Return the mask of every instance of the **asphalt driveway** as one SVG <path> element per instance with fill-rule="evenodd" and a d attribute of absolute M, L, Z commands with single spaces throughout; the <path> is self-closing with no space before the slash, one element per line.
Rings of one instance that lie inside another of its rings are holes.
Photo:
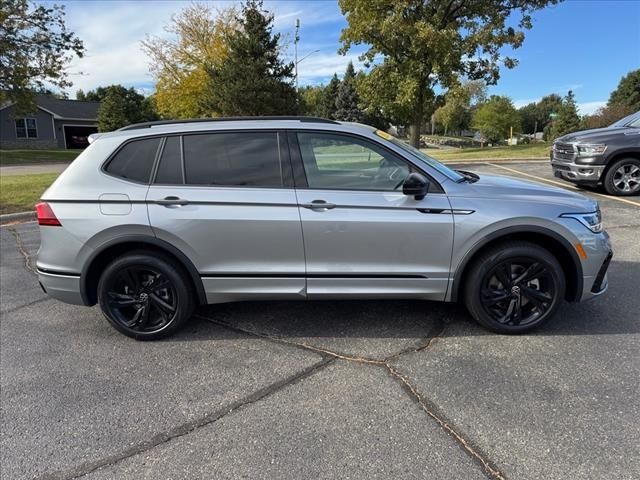
<path fill-rule="evenodd" d="M 0 468 L 2 479 L 353 478 L 640 479 L 640 293 L 640 199 L 612 199 L 587 191 L 600 201 L 615 251 L 608 294 L 585 304 L 565 304 L 556 319 L 535 333 L 515 337 L 495 335 L 476 326 L 461 306 L 424 302 L 388 301 L 330 302 L 260 302 L 201 307 L 186 329 L 176 336 L 160 342 L 137 342 L 115 332 L 95 308 L 74 307 L 48 299 L 38 287 L 32 268 L 39 241 L 37 225 L 28 223 L 0 228 L 1 249 L 0 392 L 2 419 Z M 498 173 L 554 183 L 546 163 L 490 164 L 463 166 L 481 173 Z"/>

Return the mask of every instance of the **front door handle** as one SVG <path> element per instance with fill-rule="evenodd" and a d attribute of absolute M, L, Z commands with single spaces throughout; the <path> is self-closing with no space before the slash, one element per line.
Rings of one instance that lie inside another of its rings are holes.
<path fill-rule="evenodd" d="M 306 203 L 302 204 L 302 207 L 316 211 L 324 211 L 332 209 L 336 207 L 336 204 L 329 203 L 323 200 L 314 200 L 310 203 Z"/>
<path fill-rule="evenodd" d="M 175 196 L 168 196 L 163 199 L 155 200 L 156 204 L 168 207 L 173 206 L 183 206 L 189 204 L 189 201 Z"/>

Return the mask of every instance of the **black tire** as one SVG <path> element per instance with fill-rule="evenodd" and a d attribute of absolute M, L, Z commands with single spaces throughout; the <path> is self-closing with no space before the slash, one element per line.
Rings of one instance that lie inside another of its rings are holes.
<path fill-rule="evenodd" d="M 137 340 L 153 340 L 169 336 L 183 326 L 192 314 L 195 304 L 190 287 L 190 280 L 181 266 L 171 259 L 159 253 L 152 254 L 141 251 L 135 251 L 118 258 L 107 266 L 101 276 L 98 285 L 98 301 L 104 315 L 114 328 L 124 334 Z"/>
<path fill-rule="evenodd" d="M 547 250 L 535 244 L 521 241 L 513 241 L 500 244 L 482 253 L 471 265 L 466 276 L 463 296 L 464 302 L 469 312 L 478 323 L 495 332 L 509 334 L 522 333 L 538 327 L 550 319 L 555 313 L 564 298 L 566 285 L 563 270 L 556 258 Z"/>
<path fill-rule="evenodd" d="M 607 168 L 603 183 L 605 189 L 609 194 L 619 196 L 628 196 L 640 194 L 640 160 L 635 158 L 624 158 L 616 161 Z"/>

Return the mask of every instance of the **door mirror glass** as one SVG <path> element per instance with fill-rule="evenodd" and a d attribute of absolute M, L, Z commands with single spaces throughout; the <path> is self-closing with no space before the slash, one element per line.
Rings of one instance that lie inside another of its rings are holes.
<path fill-rule="evenodd" d="M 429 183 L 427 179 L 422 175 L 414 172 L 408 175 L 404 181 L 403 186 L 403 194 L 409 196 L 414 196 L 416 200 L 421 200 L 425 197 L 428 192 L 429 187 Z"/>

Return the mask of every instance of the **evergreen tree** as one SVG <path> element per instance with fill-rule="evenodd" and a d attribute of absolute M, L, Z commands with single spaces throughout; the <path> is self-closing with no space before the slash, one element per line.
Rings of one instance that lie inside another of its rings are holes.
<path fill-rule="evenodd" d="M 245 115 L 251 116 L 266 115 L 281 115 L 294 114 L 297 110 L 296 93 L 292 84 L 294 67 L 293 63 L 284 64 L 280 59 L 278 54 L 280 34 L 273 34 L 273 14 L 263 11 L 261 0 L 249 0 L 242 6 L 242 16 L 237 19 L 240 26 L 239 30 L 229 33 L 227 40 L 228 52 L 226 60 L 217 68 L 208 68 L 208 94 L 207 103 L 210 110 L 224 116 Z"/>
<path fill-rule="evenodd" d="M 353 63 L 349 61 L 343 80 L 340 84 L 335 101 L 336 109 L 334 116 L 335 119 L 344 121 L 355 122 L 363 122 L 364 114 L 359 105 L 359 98 L 356 90 L 355 79 L 356 78 Z"/>
<path fill-rule="evenodd" d="M 317 111 L 319 116 L 328 119 L 334 119 L 336 110 L 336 99 L 338 95 L 338 91 L 340 86 L 340 81 L 335 73 L 328 85 L 324 88 L 319 100 Z"/>
<path fill-rule="evenodd" d="M 578 114 L 574 95 L 572 91 L 570 90 L 563 100 L 563 101 L 557 112 L 557 117 L 545 130 L 545 138 L 552 140 L 572 132 L 580 130 L 581 122 L 580 118 Z"/>

